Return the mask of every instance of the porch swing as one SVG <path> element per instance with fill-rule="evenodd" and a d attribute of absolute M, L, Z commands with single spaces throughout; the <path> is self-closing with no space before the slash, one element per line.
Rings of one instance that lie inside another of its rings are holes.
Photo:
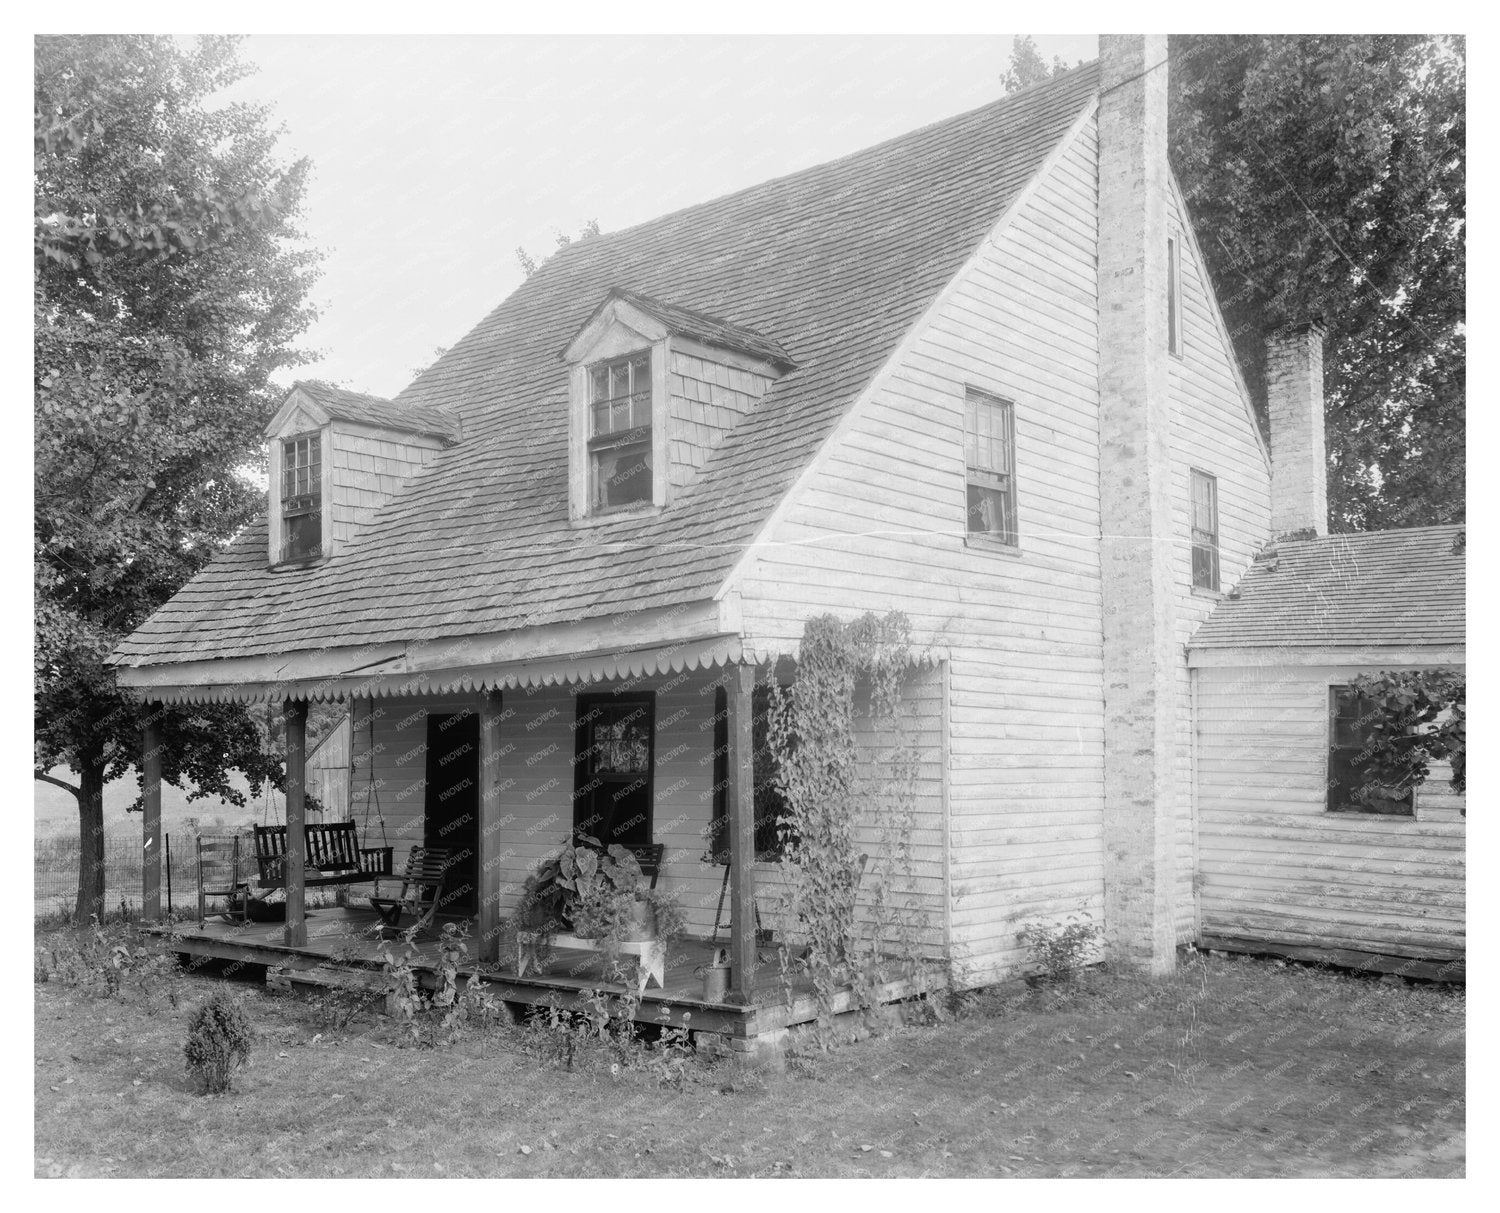
<path fill-rule="evenodd" d="M 378 891 L 380 878 L 393 876 L 393 848 L 388 842 L 383 815 L 378 813 L 378 799 L 372 774 L 366 786 L 365 829 L 367 834 L 373 794 L 382 836 L 382 847 L 360 846 L 360 831 L 352 815 L 345 822 L 304 822 L 304 888 L 374 882 Z M 253 826 L 256 859 L 259 872 L 258 887 L 265 889 L 284 888 L 286 883 L 287 826 L 266 824 Z M 371 753 L 373 762 L 374 713 L 370 715 Z M 351 752 L 350 773 L 352 780 L 354 768 Z"/>

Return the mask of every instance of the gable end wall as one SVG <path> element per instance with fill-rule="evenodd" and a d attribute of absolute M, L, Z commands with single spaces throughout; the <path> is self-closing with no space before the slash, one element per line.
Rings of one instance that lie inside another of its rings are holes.
<path fill-rule="evenodd" d="M 793 652 L 808 616 L 904 610 L 919 645 L 930 645 L 950 663 L 949 740 L 950 930 L 956 956 L 974 983 L 999 977 L 1025 959 L 1014 935 L 1021 924 L 1087 912 L 1099 923 L 1103 912 L 1103 709 L 1098 427 L 1097 126 L 1092 119 L 1081 126 L 1002 228 L 992 234 L 877 389 L 860 404 L 734 581 L 747 641 L 768 651 Z M 1222 587 L 1234 585 L 1269 532 L 1269 471 L 1194 241 L 1182 241 L 1183 356 L 1169 359 L 1178 637 L 1184 643 L 1218 599 L 1192 590 L 1188 480 L 1193 466 L 1219 478 Z M 969 543 L 965 540 L 964 393 L 972 385 L 1015 402 L 1020 554 Z M 1180 942 L 1194 937 L 1191 686 L 1185 661 L 1179 671 L 1176 929 Z M 1186 216 L 1174 189 L 1167 215 L 1173 232 L 1186 233 Z"/>

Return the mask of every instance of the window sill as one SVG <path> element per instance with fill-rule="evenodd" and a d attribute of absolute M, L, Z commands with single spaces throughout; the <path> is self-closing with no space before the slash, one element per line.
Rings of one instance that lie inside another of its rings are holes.
<path fill-rule="evenodd" d="M 964 543 L 967 548 L 984 551 L 1011 558 L 1021 558 L 1024 554 L 1018 544 L 1011 544 L 976 533 L 965 532 Z"/>
<path fill-rule="evenodd" d="M 651 505 L 638 507 L 617 509 L 598 514 L 592 514 L 579 518 L 570 519 L 570 526 L 575 529 L 587 529 L 607 525 L 620 521 L 654 517 L 660 515 L 665 509 L 661 506 Z"/>
<path fill-rule="evenodd" d="M 1215 590 L 1197 586 L 1192 586 L 1191 589 L 1192 596 L 1216 602 L 1225 600 L 1227 597 L 1227 592 L 1220 590 Z"/>
<path fill-rule="evenodd" d="M 1390 813 L 1326 809 L 1322 812 L 1324 816 L 1365 821 L 1391 820 L 1400 821 L 1416 821 L 1416 816 L 1413 812 Z"/>
<path fill-rule="evenodd" d="M 292 560 L 284 560 L 271 563 L 267 567 L 267 571 L 274 573 L 302 571 L 319 567 L 329 562 L 332 554 L 324 554 L 316 557 Z"/>

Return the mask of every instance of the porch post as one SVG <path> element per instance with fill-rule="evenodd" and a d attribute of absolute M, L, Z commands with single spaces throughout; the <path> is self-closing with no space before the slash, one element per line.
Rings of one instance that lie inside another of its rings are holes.
<path fill-rule="evenodd" d="M 728 820 L 731 899 L 731 963 L 729 1001 L 745 1005 L 752 1003 L 756 954 L 754 886 L 754 823 L 752 695 L 756 669 L 743 663 L 735 667 L 728 689 Z"/>
<path fill-rule="evenodd" d="M 300 699 L 286 699 L 283 710 L 286 733 L 286 770 L 285 789 L 287 834 L 285 864 L 286 922 L 284 940 L 287 947 L 304 947 L 307 942 L 305 915 L 305 783 L 307 702 Z"/>
<path fill-rule="evenodd" d="M 161 721 L 162 705 L 157 701 L 147 703 L 143 734 L 142 918 L 148 922 L 161 919 L 161 894 L 162 872 L 161 849 L 161 756 L 162 736 Z"/>
<path fill-rule="evenodd" d="M 500 921 L 499 916 L 499 873 L 501 802 L 501 691 L 481 692 L 479 712 L 480 733 L 479 777 L 478 882 L 478 914 L 477 918 L 478 958 L 493 961 L 499 958 Z"/>

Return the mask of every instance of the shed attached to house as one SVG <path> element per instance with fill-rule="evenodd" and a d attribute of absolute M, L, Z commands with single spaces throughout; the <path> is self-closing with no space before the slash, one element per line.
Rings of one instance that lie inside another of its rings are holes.
<path fill-rule="evenodd" d="M 1385 799 L 1350 796 L 1351 770 L 1357 783 L 1361 727 L 1349 686 L 1358 675 L 1400 670 L 1465 670 L 1464 533 L 1461 526 L 1434 527 L 1284 540 L 1262 554 L 1232 597 L 1222 602 L 1189 644 L 1196 720 L 1196 793 L 1200 937 L 1205 946 L 1270 952 L 1427 976 L 1462 977 L 1464 956 L 1465 842 L 1464 797 L 1453 792 L 1447 763 L 1434 763 L 1430 775 L 1408 798 Z"/>

